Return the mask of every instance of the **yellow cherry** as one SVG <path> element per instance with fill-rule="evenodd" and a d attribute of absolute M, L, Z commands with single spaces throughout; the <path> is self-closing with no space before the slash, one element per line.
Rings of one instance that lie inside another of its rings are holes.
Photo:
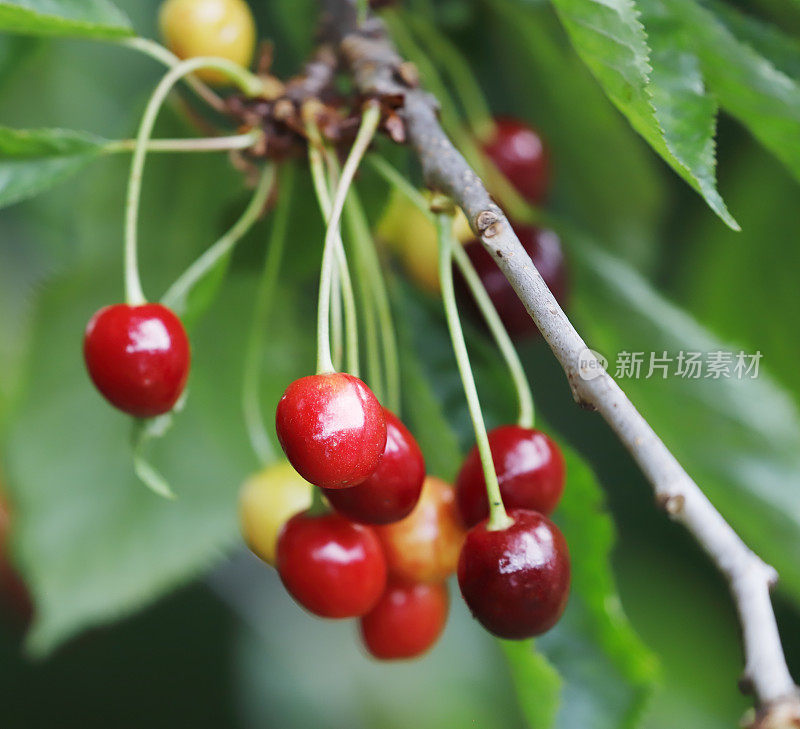
<path fill-rule="evenodd" d="M 245 541 L 249 547 L 260 559 L 274 566 L 276 554 L 276 546 L 279 533 L 288 519 L 311 506 L 312 498 L 312 485 L 303 479 L 288 462 L 282 461 L 267 467 L 248 478 L 242 486 L 239 499 L 239 509 L 240 527 Z"/>
<path fill-rule="evenodd" d="M 248 4 L 243 0 L 165 0 L 159 11 L 159 28 L 165 43 L 170 50 L 181 59 L 205 56 L 227 59 L 247 68 L 252 62 L 256 39 L 255 23 Z M 212 84 L 227 84 L 227 77 L 220 72 L 209 69 L 197 71 L 197 76 Z"/>

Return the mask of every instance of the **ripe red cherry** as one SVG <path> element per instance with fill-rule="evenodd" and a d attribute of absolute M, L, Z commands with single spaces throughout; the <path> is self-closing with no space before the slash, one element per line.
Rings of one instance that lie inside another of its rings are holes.
<path fill-rule="evenodd" d="M 8 552 L 8 544 L 10 525 L 10 511 L 8 505 L 2 495 L 0 495 L 0 604 L 1 612 L 8 612 L 9 616 L 22 626 L 28 625 L 33 617 L 33 605 L 31 597 L 26 585 L 10 560 Z"/>
<path fill-rule="evenodd" d="M 386 562 L 378 540 L 371 528 L 353 523 L 338 514 L 332 513 L 314 516 L 304 512 L 293 517 L 285 524 L 278 538 L 276 566 L 285 587 L 298 603 L 316 615 L 329 618 L 359 617 L 370 611 L 378 601 L 386 585 Z"/>
<path fill-rule="evenodd" d="M 543 432 L 514 425 L 506 425 L 494 429 L 487 434 L 504 505 L 511 509 L 518 508 L 532 510 L 548 515 L 554 510 L 563 492 L 566 468 L 562 454 L 556 443 Z M 456 479 L 456 497 L 461 517 L 469 528 L 488 517 L 489 511 L 483 471 L 477 447 L 473 447 L 466 458 Z"/>
<path fill-rule="evenodd" d="M 513 336 L 521 336 L 538 333 L 538 329 L 506 278 L 492 257 L 478 240 L 473 240 L 464 247 L 509 334 Z M 552 231 L 521 225 L 512 225 L 523 247 L 529 255 L 540 274 L 558 302 L 563 306 L 568 292 L 568 283 L 564 256 L 558 236 Z"/>
<path fill-rule="evenodd" d="M 376 658 L 385 660 L 414 658 L 422 654 L 432 647 L 443 631 L 447 619 L 448 607 L 447 587 L 442 583 L 430 583 L 390 582 L 376 606 L 360 620 L 361 635 L 367 650 Z"/>
<path fill-rule="evenodd" d="M 291 383 L 284 393 L 277 407 L 276 424 L 278 438 L 288 459 L 297 471 L 309 482 L 325 488 L 346 488 L 361 483 L 376 470 L 386 445 L 387 429 L 382 407 L 370 389 L 362 380 L 344 372 L 303 377 Z"/>
<path fill-rule="evenodd" d="M 159 304 L 128 305 L 117 304 L 100 309 L 87 324 L 84 340 L 84 357 L 91 379 L 100 392 L 112 405 L 133 416 L 144 418 L 160 415 L 172 409 L 184 389 L 190 368 L 190 346 L 184 327 L 176 315 L 169 309 Z"/>
<path fill-rule="evenodd" d="M 459 560 L 457 574 L 461 592 L 474 617 L 492 634 L 505 639 L 523 639 L 543 633 L 556 623 L 565 609 L 570 586 L 570 562 L 566 541 L 558 528 L 546 517 L 537 512 L 519 509 L 508 512 L 514 523 L 502 530 L 489 531 L 485 520 L 468 532 Z"/>
<path fill-rule="evenodd" d="M 484 152 L 509 181 L 521 196 L 534 204 L 541 203 L 546 194 L 549 179 L 549 164 L 547 152 L 540 136 L 536 131 L 521 121 L 508 118 L 496 118 L 493 137 L 484 146 Z"/>
<path fill-rule="evenodd" d="M 425 466 L 422 452 L 413 436 L 396 415 L 384 408 L 387 432 L 385 449 L 377 469 L 362 483 L 347 489 L 323 489 L 326 497 L 335 510 L 356 522 L 368 524 L 386 524 L 400 520 L 411 512 L 419 499 L 425 475 Z"/>

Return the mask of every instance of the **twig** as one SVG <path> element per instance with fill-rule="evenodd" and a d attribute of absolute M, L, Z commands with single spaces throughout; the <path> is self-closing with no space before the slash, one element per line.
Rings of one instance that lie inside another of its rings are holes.
<path fill-rule="evenodd" d="M 396 53 L 380 21 L 372 17 L 358 27 L 353 0 L 325 0 L 324 34 L 336 44 L 362 95 L 403 99 L 399 112 L 407 128 L 408 141 L 419 158 L 428 185 L 450 196 L 465 212 L 473 229 L 510 282 L 565 371 L 577 403 L 599 412 L 622 441 L 651 483 L 658 503 L 693 535 L 728 581 L 742 627 L 745 663 L 742 685 L 754 694 L 758 711 L 753 726 L 772 729 L 800 726 L 800 698 L 785 661 L 769 594 L 778 574 L 751 551 L 717 511 L 611 377 L 604 372 L 554 298 L 519 241 L 503 212 L 491 199 L 485 186 L 439 127 L 434 98 L 413 85 L 402 58 Z"/>

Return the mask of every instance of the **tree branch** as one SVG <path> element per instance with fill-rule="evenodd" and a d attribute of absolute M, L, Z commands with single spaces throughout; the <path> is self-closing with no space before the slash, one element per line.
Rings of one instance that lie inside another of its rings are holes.
<path fill-rule="evenodd" d="M 502 210 L 494 203 L 483 184 L 443 132 L 438 122 L 436 101 L 416 85 L 407 65 L 395 50 L 381 22 L 372 16 L 361 27 L 357 27 L 353 0 L 324 0 L 324 33 L 336 45 L 360 92 L 367 96 L 402 98 L 399 113 L 406 126 L 408 140 L 419 159 L 428 185 L 449 195 L 465 212 L 474 231 L 512 285 L 563 368 L 578 404 L 600 413 L 632 455 L 652 485 L 657 501 L 672 519 L 685 525 L 727 579 L 742 627 L 745 664 L 742 685 L 754 694 L 758 710 L 755 726 L 770 728 L 800 726 L 800 697 L 786 665 L 768 590 L 777 580 L 776 571 L 754 554 L 731 528 L 614 381 L 595 361 L 582 339 L 556 301 L 517 238 Z"/>

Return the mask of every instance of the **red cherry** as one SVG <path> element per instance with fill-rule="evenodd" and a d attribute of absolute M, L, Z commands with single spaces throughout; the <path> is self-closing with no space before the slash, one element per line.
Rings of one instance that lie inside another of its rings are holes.
<path fill-rule="evenodd" d="M 446 586 L 442 583 L 424 583 L 390 582 L 376 606 L 360 620 L 361 635 L 367 650 L 376 658 L 385 660 L 414 658 L 422 654 L 432 647 L 443 631 L 448 614 L 448 598 Z"/>
<path fill-rule="evenodd" d="M 494 429 L 487 434 L 504 505 L 509 509 L 522 508 L 548 515 L 554 510 L 563 492 L 566 467 L 562 454 L 556 443 L 543 432 L 514 425 L 506 425 Z M 468 528 L 488 517 L 489 511 L 484 476 L 477 445 L 468 454 L 456 479 L 456 497 L 461 517 Z"/>
<path fill-rule="evenodd" d="M 508 281 L 492 257 L 478 240 L 469 242 L 465 247 L 467 253 L 509 334 L 519 336 L 538 333 L 538 329 Z M 511 224 L 523 247 L 529 255 L 540 274 L 558 302 L 563 305 L 568 293 L 568 286 L 564 256 L 558 236 L 550 230 L 542 230 L 528 226 Z"/>
<path fill-rule="evenodd" d="M 541 203 L 546 194 L 549 175 L 549 164 L 547 152 L 540 136 L 536 131 L 521 121 L 508 118 L 496 118 L 494 134 L 491 140 L 484 144 L 484 152 L 509 181 L 521 196 L 534 204 Z"/>
<path fill-rule="evenodd" d="M 278 538 L 276 566 L 285 587 L 298 603 L 317 616 L 330 618 L 360 617 L 370 611 L 378 601 L 386 585 L 386 562 L 378 540 L 371 528 L 353 523 L 335 513 L 314 516 L 305 511 L 294 516 L 285 524 Z"/>
<path fill-rule="evenodd" d="M 340 513 L 357 522 L 368 524 L 386 524 L 400 520 L 411 512 L 419 499 L 425 475 L 425 466 L 422 452 L 413 436 L 396 415 L 384 408 L 383 413 L 386 421 L 387 433 L 385 449 L 376 471 L 360 484 L 346 489 L 323 489 L 330 504 Z"/>
<path fill-rule="evenodd" d="M 303 377 L 291 383 L 284 393 L 277 407 L 276 418 L 277 435 L 288 460 L 307 481 L 324 488 L 346 488 L 361 483 L 376 470 L 386 445 L 387 429 L 382 407 L 370 389 L 362 380 L 344 372 Z"/>
<path fill-rule="evenodd" d="M 176 315 L 169 309 L 159 304 L 146 304 L 135 306 L 117 304 L 100 309 L 87 324 L 84 340 L 84 357 L 91 379 L 104 397 L 114 406 L 131 415 L 144 418 L 160 415 L 172 409 L 184 389 L 190 368 L 190 346 L 184 327 Z"/>
<path fill-rule="evenodd" d="M 514 523 L 504 529 L 492 531 L 487 529 L 487 520 L 472 528 L 468 533 L 459 560 L 457 573 L 461 592 L 474 617 L 492 634 L 505 639 L 523 639 L 543 633 L 556 623 L 565 609 L 570 586 L 570 561 L 566 541 L 558 528 L 546 517 L 537 512 L 519 509 L 508 512 Z"/>
<path fill-rule="evenodd" d="M 455 501 L 454 489 L 441 479 L 431 476 L 426 476 L 418 502 L 409 515 L 400 521 L 374 528 L 383 547 L 389 572 L 395 578 L 416 582 L 441 582 L 455 571 L 465 532 Z"/>

